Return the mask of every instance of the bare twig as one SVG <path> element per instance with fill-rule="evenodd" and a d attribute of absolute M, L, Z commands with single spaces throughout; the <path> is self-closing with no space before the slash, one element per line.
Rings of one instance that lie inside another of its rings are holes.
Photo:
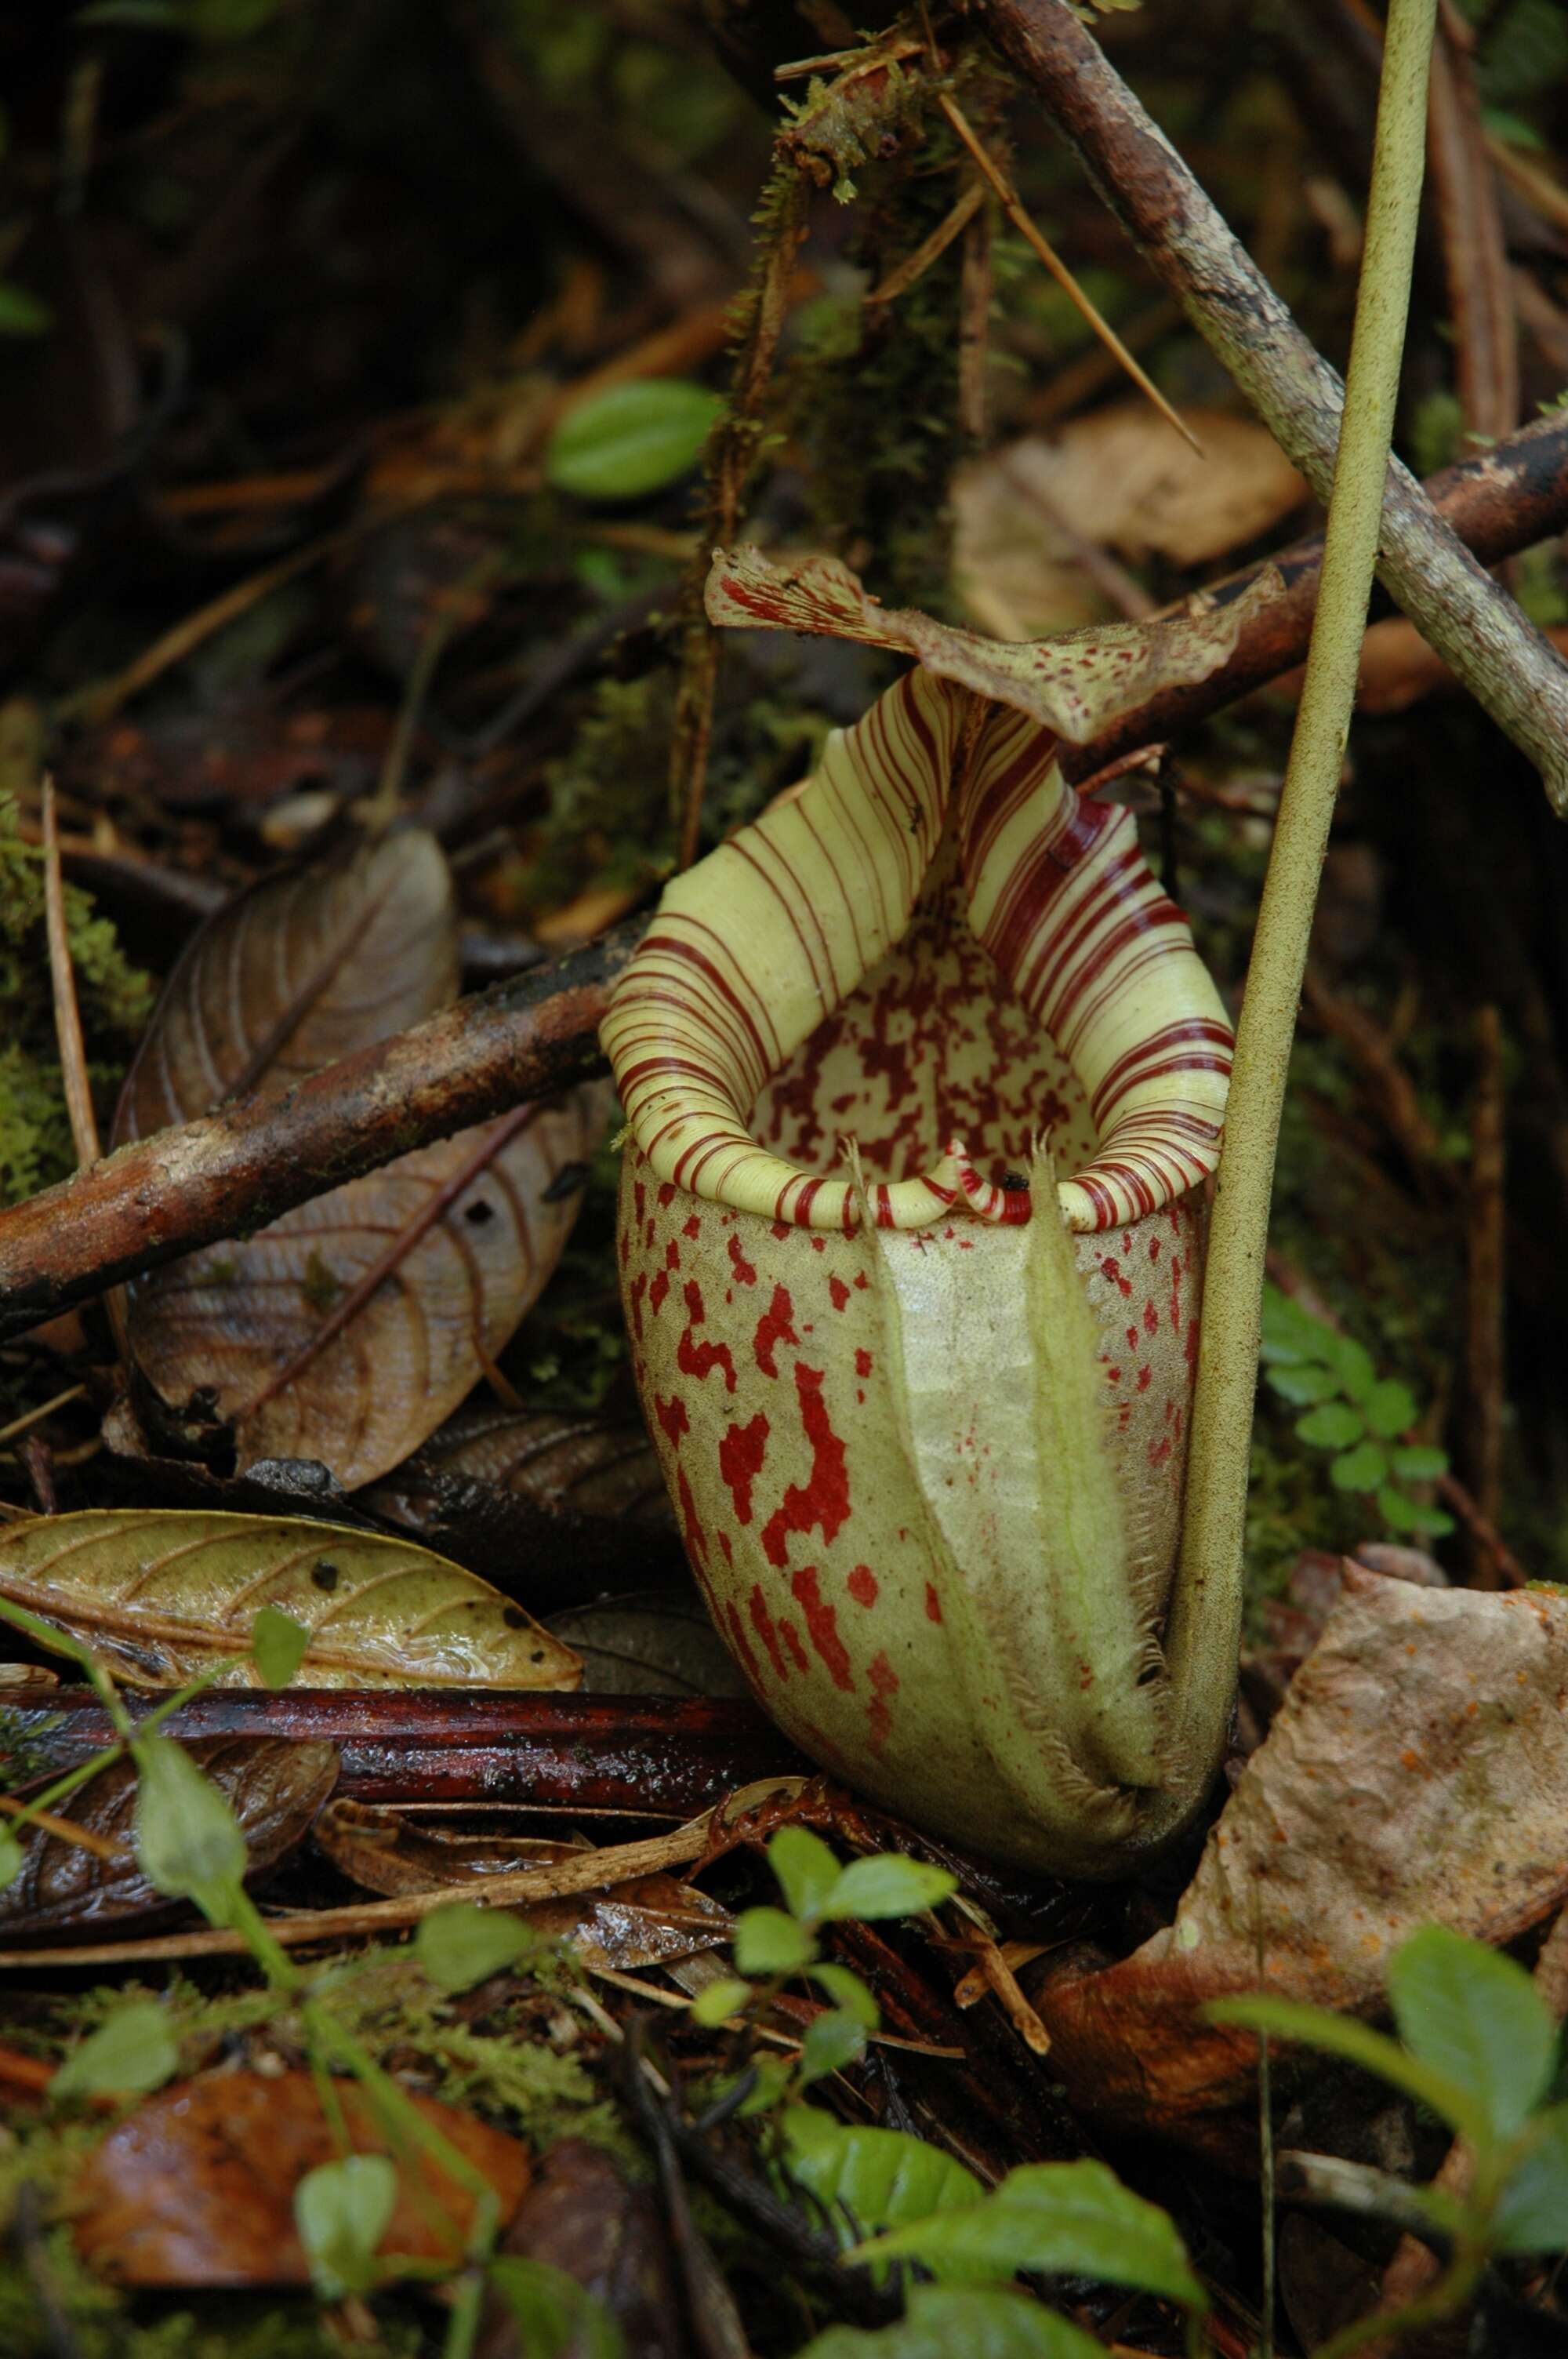
<path fill-rule="evenodd" d="M 1506 1217 L 1504 1189 L 1505 1129 L 1501 1025 L 1498 1007 L 1489 1004 L 1477 1011 L 1475 1027 L 1477 1068 L 1468 1199 L 1466 1404 L 1465 1463 L 1478 1510 L 1492 1524 L 1499 1513 L 1505 1395 L 1504 1337 Z M 1473 1577 L 1477 1586 L 1497 1587 L 1499 1576 L 1493 1555 L 1477 1539 Z"/>
<path fill-rule="evenodd" d="M 1007 178 L 951 95 L 943 92 L 938 100 L 942 112 L 994 190 L 1011 222 L 1066 294 L 1095 333 L 1161 414 L 1200 457 L 1205 456 L 1201 444 L 1129 351 L 1027 212 Z"/>
<path fill-rule="evenodd" d="M 62 1089 L 78 1163 L 84 1170 L 101 1160 L 101 1145 L 93 1106 L 67 922 L 58 818 L 52 778 L 45 777 L 42 789 L 45 911 L 57 1041 L 60 1059 Z M 129 1349 L 124 1293 L 117 1286 L 105 1291 L 104 1304 L 120 1361 L 128 1365 Z"/>
<path fill-rule="evenodd" d="M 1444 16 L 1433 58 L 1429 103 L 1429 163 L 1442 238 L 1453 325 L 1455 375 L 1465 425 L 1472 434 L 1494 439 L 1512 431 L 1519 421 L 1520 390 L 1517 321 L 1496 168 L 1488 147 L 1469 43 L 1456 35 L 1452 16 Z"/>
<path fill-rule="evenodd" d="M 988 0 L 983 14 L 991 34 L 1081 159 L 1098 190 L 1292 459 L 1324 499 L 1331 490 L 1344 402 L 1344 387 L 1256 268 L 1206 194 L 1063 0 Z M 1407 469 L 1390 461 L 1380 521 L 1379 574 L 1398 603 L 1503 730 L 1537 766 L 1554 812 L 1568 817 L 1568 666 L 1438 517 Z"/>

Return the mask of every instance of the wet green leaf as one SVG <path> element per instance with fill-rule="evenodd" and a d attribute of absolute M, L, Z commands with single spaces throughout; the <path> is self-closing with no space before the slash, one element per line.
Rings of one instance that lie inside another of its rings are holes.
<path fill-rule="evenodd" d="M 705 2027 L 715 2029 L 743 2010 L 752 1995 L 752 1985 L 741 1978 L 726 1976 L 707 1986 L 691 2000 L 689 2013 L 692 2021 Z"/>
<path fill-rule="evenodd" d="M 397 2174 L 392 2162 L 384 2156 L 355 2154 L 316 2167 L 298 2182 L 294 2203 L 297 2228 L 318 2295 L 329 2301 L 368 2289 L 375 2278 L 375 2251 L 391 2220 L 397 2198 Z"/>
<path fill-rule="evenodd" d="M 134 1748 L 138 1774 L 134 1821 L 136 1853 L 145 1875 L 157 1890 L 171 1897 L 191 1897 L 205 1908 L 222 1908 L 223 1897 L 238 1888 L 248 1863 L 244 1838 L 230 1803 L 176 1742 L 156 1734 L 136 1738 Z"/>
<path fill-rule="evenodd" d="M 835 2223 L 843 2242 L 979 2202 L 984 2190 L 974 2174 L 941 2148 L 903 2131 L 842 2123 L 817 2106 L 793 2105 L 780 2116 L 784 2159 L 789 2176 L 816 2198 Z"/>
<path fill-rule="evenodd" d="M 798 2354 L 798 2359 L 1104 2359 L 1104 2345 L 1054 2311 L 1018 2292 L 918 2286 L 912 2290 L 904 2318 L 884 2328 L 867 2330 L 840 2326 L 828 2329 Z"/>
<path fill-rule="evenodd" d="M 1328 1469 L 1330 1480 L 1336 1487 L 1346 1491 L 1363 1492 L 1374 1491 L 1382 1485 L 1388 1473 L 1388 1455 L 1379 1444 L 1368 1440 L 1333 1459 Z"/>
<path fill-rule="evenodd" d="M 1409 1387 L 1398 1380 L 1385 1379 L 1376 1384 L 1366 1397 L 1365 1407 L 1367 1421 L 1371 1432 L 1383 1439 L 1393 1439 L 1409 1429 L 1415 1421 L 1418 1412 L 1416 1401 Z"/>
<path fill-rule="evenodd" d="M 1330 1401 L 1312 1409 L 1295 1421 L 1295 1431 L 1302 1439 L 1317 1447 L 1343 1449 L 1359 1440 L 1366 1430 L 1365 1419 L 1358 1409 L 1345 1402 Z"/>
<path fill-rule="evenodd" d="M 1494 2136 L 1503 2141 L 1516 2135 L 1547 2092 L 1556 2065 L 1559 2035 L 1549 2013 L 1525 1968 L 1486 1944 L 1431 1924 L 1402 1943 L 1390 1961 L 1388 1980 L 1390 2000 L 1400 2038 L 1410 2052 L 1466 2090 L 1483 2109 Z"/>
<path fill-rule="evenodd" d="M 1134 2194 L 1102 2163 L 1087 2161 L 1022 2166 L 1011 2171 L 998 2188 L 976 2203 L 893 2230 L 857 2250 L 856 2259 L 906 2257 L 933 2267 L 955 2264 L 1005 2277 L 1021 2271 L 1078 2274 L 1161 2295 L 1197 2312 L 1206 2300 L 1173 2223 L 1164 2212 Z"/>
<path fill-rule="evenodd" d="M 537 1937 L 529 1927 L 506 1912 L 462 1900 L 432 1912 L 420 1920 L 414 1943 L 415 1955 L 424 1973 L 443 1990 L 453 1993 L 463 1991 L 510 1966 L 538 1947 Z"/>
<path fill-rule="evenodd" d="M 556 489 L 592 501 L 616 501 L 643 496 L 676 481 L 694 465 L 722 405 L 720 397 L 697 384 L 676 378 L 647 378 L 611 387 L 579 403 L 552 435 L 545 454 L 546 477 Z"/>
<path fill-rule="evenodd" d="M 867 2043 L 867 2029 L 857 2015 L 849 2008 L 832 2008 L 813 2019 L 803 2039 L 801 2056 L 801 2080 L 806 2085 L 843 2068 L 864 2054 Z"/>
<path fill-rule="evenodd" d="M 1303 1362 L 1298 1364 L 1272 1365 L 1265 1370 L 1266 1379 L 1271 1390 L 1288 1402 L 1304 1407 L 1336 1398 L 1341 1390 L 1339 1376 L 1329 1367 Z"/>
<path fill-rule="evenodd" d="M 274 1606 L 265 1605 L 257 1614 L 252 1627 L 252 1649 L 258 1670 L 268 1688 L 280 1691 L 290 1684 L 310 1643 L 310 1633 L 305 1626 Z"/>
<path fill-rule="evenodd" d="M 1552 2253 L 1568 2250 L 1568 2104 L 1549 2108 L 1532 2125 L 1533 2142 L 1508 2180 L 1494 2219 L 1494 2235 L 1498 2249 L 1510 2254 Z"/>
<path fill-rule="evenodd" d="M 957 1878 L 943 1868 L 892 1853 L 854 1860 L 841 1870 L 820 1907 L 820 1916 L 828 1920 L 853 1919 L 871 1919 L 911 1915 L 937 1905 L 957 1890 Z"/>
<path fill-rule="evenodd" d="M 50 2085 L 51 2099 L 97 2095 L 142 2095 L 158 2087 L 178 2071 L 179 2049 L 164 2006 L 154 1999 L 133 2002 L 117 2010 L 75 2049 L 58 2071 Z"/>
<path fill-rule="evenodd" d="M 743 1975 L 771 1975 L 794 1973 L 815 1960 L 816 1947 L 808 1930 L 784 1910 L 763 1907 L 744 1911 L 737 1918 L 733 1947 L 735 1963 Z"/>
<path fill-rule="evenodd" d="M 820 1916 L 824 1903 L 839 1876 L 840 1864 L 827 1843 L 803 1825 L 781 1828 L 767 1845 L 767 1859 L 783 1890 L 787 1907 L 798 1919 L 814 1919 Z"/>

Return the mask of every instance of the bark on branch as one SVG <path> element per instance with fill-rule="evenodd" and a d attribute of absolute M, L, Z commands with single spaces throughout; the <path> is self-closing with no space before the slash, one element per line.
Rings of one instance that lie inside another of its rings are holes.
<path fill-rule="evenodd" d="M 1281 574 L 1282 593 L 1260 604 L 1243 628 L 1229 661 L 1205 681 L 1163 690 L 1087 745 L 1063 749 L 1069 776 L 1086 778 L 1117 757 L 1147 744 L 1170 739 L 1304 660 L 1316 602 L 1323 543 L 1318 536 L 1302 540 L 1267 561 Z M 1481 562 L 1489 565 L 1563 529 L 1568 519 L 1568 412 L 1553 411 L 1485 451 L 1427 479 L 1422 489 L 1435 513 Z M 1231 603 L 1254 582 L 1263 567 L 1255 564 L 1210 585 L 1208 593 L 1223 605 Z"/>
<path fill-rule="evenodd" d="M 645 927 L 637 919 L 562 960 L 460 1000 L 418 1027 L 349 1056 L 283 1093 L 247 1096 L 190 1124 L 153 1134 L 0 1215 L 0 1340 L 104 1288 L 208 1244 L 254 1233 L 297 1205 L 412 1150 L 604 1070 L 596 1035 L 612 986 Z"/>
<path fill-rule="evenodd" d="M 1083 164 L 1099 193 L 1319 496 L 1327 500 L 1332 485 L 1345 390 L 1230 231 L 1214 204 L 1064 0 L 986 0 L 982 21 Z M 1378 575 L 1433 648 L 1539 769 L 1553 810 L 1568 818 L 1568 666 L 1435 513 L 1415 479 L 1396 460 L 1390 467 L 1382 515 Z"/>

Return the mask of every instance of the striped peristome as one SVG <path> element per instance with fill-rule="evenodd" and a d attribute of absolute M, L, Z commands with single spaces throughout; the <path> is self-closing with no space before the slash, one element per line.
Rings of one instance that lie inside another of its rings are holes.
<path fill-rule="evenodd" d="M 617 1244 L 632 1364 L 689 1559 L 716 1625 L 759 1699 L 814 1760 L 922 1827 L 1040 1869 L 1115 1873 L 1183 1765 L 1168 1757 L 1169 1694 L 1160 1641 L 1179 1534 L 1201 1277 L 1204 1176 L 1216 1163 L 1231 1036 L 1184 920 L 1141 862 L 1130 816 L 1076 799 L 1039 723 L 923 669 L 900 679 L 854 729 L 834 735 L 806 786 L 670 886 L 602 1027 L 633 1135 L 622 1178 Z"/>
<path fill-rule="evenodd" d="M 947 824 L 955 837 L 971 926 L 1023 1006 L 1057 1041 L 1093 1110 L 1097 1151 L 1059 1187 L 1062 1215 L 1074 1231 L 1107 1231 L 1173 1201 L 1216 1168 L 1232 1033 L 1184 918 L 1147 869 L 1128 812 L 1079 800 L 1061 776 L 1054 740 L 1024 715 L 992 707 L 971 744 L 956 794 L 949 784 L 969 697 L 948 682 L 911 671 L 852 730 L 835 734 L 807 786 L 668 886 L 652 929 L 624 974 L 602 1031 L 633 1134 L 656 1175 L 704 1199 L 798 1226 L 850 1231 L 862 1216 L 853 1179 L 800 1169 L 758 1143 L 749 1116 L 770 1080 L 889 951 L 906 927 Z M 1027 1218 L 1008 1190 L 979 1183 L 964 1138 L 946 1139 L 931 1169 L 870 1186 L 865 1199 L 877 1227 L 924 1228 L 958 1205 L 983 1220 Z"/>

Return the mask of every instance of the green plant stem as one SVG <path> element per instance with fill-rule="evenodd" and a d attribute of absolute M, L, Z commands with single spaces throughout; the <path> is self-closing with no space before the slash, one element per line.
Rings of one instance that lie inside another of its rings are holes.
<path fill-rule="evenodd" d="M 1210 1234 L 1181 1564 L 1166 1646 L 1174 1698 L 1173 1750 L 1188 1806 L 1206 1788 L 1219 1755 L 1233 1693 L 1241 1614 L 1245 1516 L 1260 1341 L 1264 1259 L 1281 1115 L 1313 914 L 1338 788 L 1373 572 L 1400 376 L 1424 158 L 1426 92 L 1437 0 L 1390 0 L 1366 243 L 1316 617 L 1246 985 Z"/>

